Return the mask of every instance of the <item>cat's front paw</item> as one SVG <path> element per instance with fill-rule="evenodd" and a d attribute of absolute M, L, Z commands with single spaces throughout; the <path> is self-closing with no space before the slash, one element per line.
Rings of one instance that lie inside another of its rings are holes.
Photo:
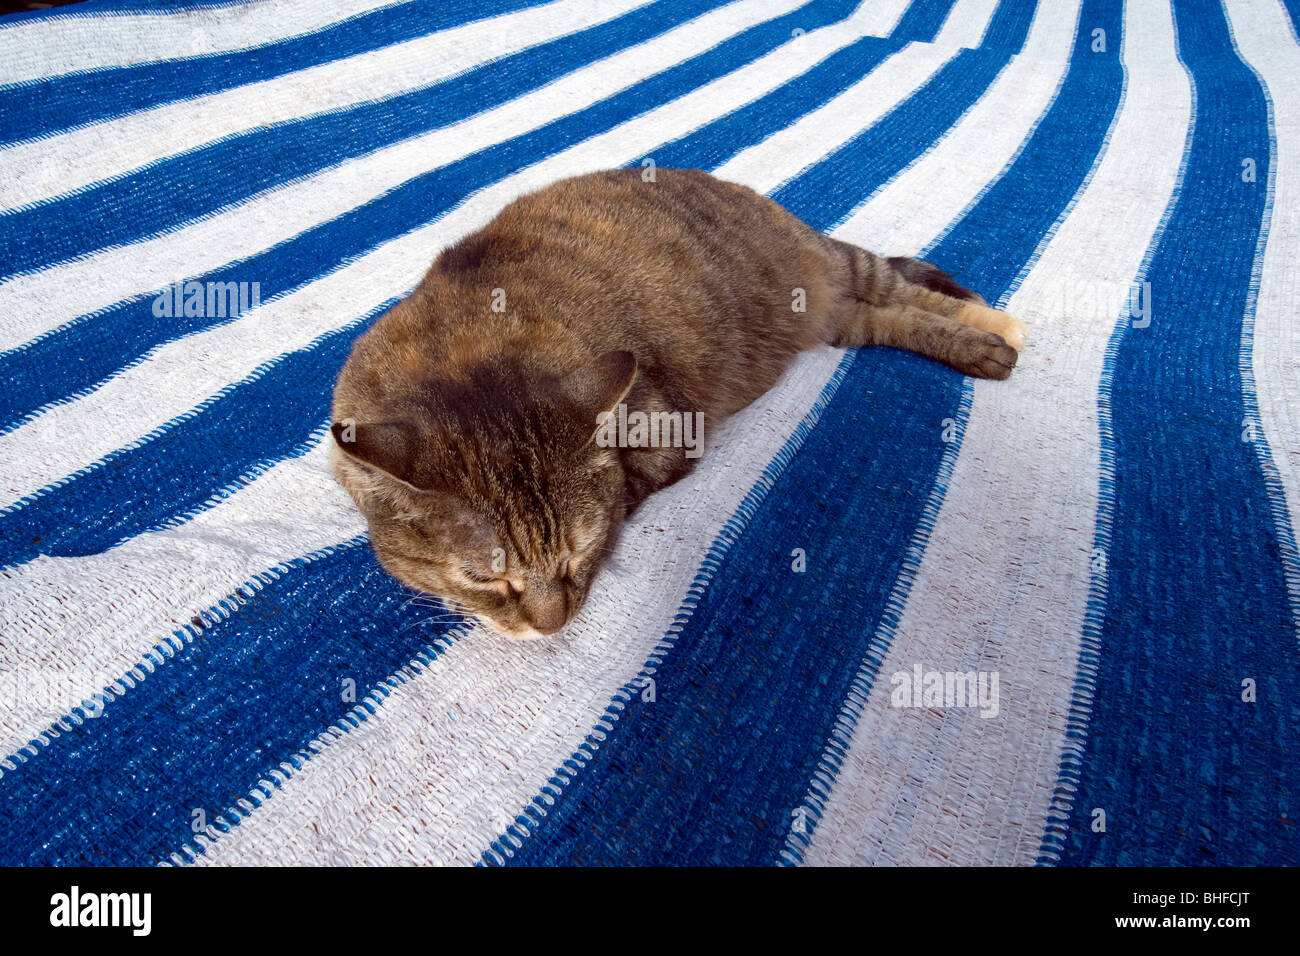
<path fill-rule="evenodd" d="M 1009 377 L 1018 359 L 1018 352 L 998 334 L 973 329 L 961 339 L 952 365 L 960 371 L 973 377 L 1003 380 Z"/>

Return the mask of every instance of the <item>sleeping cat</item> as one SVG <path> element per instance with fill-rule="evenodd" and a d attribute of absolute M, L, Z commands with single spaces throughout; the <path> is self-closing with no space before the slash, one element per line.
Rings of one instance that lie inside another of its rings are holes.
<path fill-rule="evenodd" d="M 492 223 L 441 252 L 419 287 L 357 340 L 333 394 L 334 471 L 368 520 L 371 542 L 382 565 L 404 584 L 432 594 L 511 638 L 528 639 L 557 632 L 575 616 L 621 523 L 647 496 L 685 476 L 698 455 L 677 439 L 643 447 L 630 440 L 610 448 L 611 416 L 701 419 L 709 429 L 768 391 L 799 352 L 822 343 L 852 347 L 882 344 L 918 352 L 969 375 L 1001 379 L 1011 374 L 1026 328 L 927 262 L 886 258 L 816 232 L 774 202 L 749 189 L 697 171 L 658 169 L 647 182 L 640 170 L 605 171 L 565 180 L 509 203 Z"/>

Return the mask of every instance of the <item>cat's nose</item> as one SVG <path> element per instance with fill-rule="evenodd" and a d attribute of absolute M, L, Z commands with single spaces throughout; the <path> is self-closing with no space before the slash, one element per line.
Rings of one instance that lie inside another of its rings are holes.
<path fill-rule="evenodd" d="M 527 619 L 535 631 L 543 635 L 550 635 L 560 631 L 569 621 L 569 601 L 562 590 L 557 594 L 548 594 L 544 591 L 534 596 L 534 602 L 524 608 Z"/>

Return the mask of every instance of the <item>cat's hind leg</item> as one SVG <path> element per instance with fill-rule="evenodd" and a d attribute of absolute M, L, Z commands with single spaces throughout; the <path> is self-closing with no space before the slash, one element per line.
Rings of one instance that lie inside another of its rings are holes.
<path fill-rule="evenodd" d="M 848 243 L 826 238 L 838 299 L 830 311 L 821 337 L 828 343 L 850 347 L 884 345 L 917 352 L 972 376 L 999 379 L 1008 377 L 1018 358 L 1017 346 L 1024 343 L 1024 325 L 1012 317 L 971 298 L 958 298 L 911 282 L 887 260 Z M 944 274 L 933 267 L 914 271 L 935 281 Z M 953 282 L 955 289 L 969 293 Z"/>
<path fill-rule="evenodd" d="M 901 297 L 911 304 L 931 312 L 949 317 L 970 326 L 997 334 L 1018 351 L 1024 347 L 1027 337 L 1027 328 L 1023 322 L 1007 313 L 990 307 L 981 300 L 962 300 L 926 287 L 908 284 L 912 287 L 903 290 Z"/>
<path fill-rule="evenodd" d="M 931 263 L 903 257 L 883 258 L 857 246 L 824 236 L 833 272 L 838 272 L 841 294 L 876 305 L 904 303 L 998 335 L 1018 351 L 1024 347 L 1028 330 L 1024 323 L 1005 312 L 990 307 L 979 294 L 958 284 L 953 278 Z"/>
<path fill-rule="evenodd" d="M 906 304 L 875 306 L 859 302 L 844 309 L 839 323 L 840 337 L 831 343 L 850 347 L 881 345 L 912 351 L 941 362 L 967 375 L 984 378 L 1007 379 L 1017 361 L 1018 353 L 998 334 Z"/>

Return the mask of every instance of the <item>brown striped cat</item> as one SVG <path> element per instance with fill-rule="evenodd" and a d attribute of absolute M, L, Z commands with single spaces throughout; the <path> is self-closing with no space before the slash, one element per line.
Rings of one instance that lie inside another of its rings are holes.
<path fill-rule="evenodd" d="M 696 170 L 610 170 L 565 180 L 511 202 L 489 225 L 441 252 L 419 287 L 358 339 L 336 385 L 334 400 L 335 473 L 366 517 L 377 558 L 394 577 L 515 639 L 536 638 L 562 629 L 583 605 L 599 562 L 625 518 L 645 497 L 685 476 L 700 452 L 698 422 L 711 428 L 770 389 L 798 353 L 822 343 L 851 347 L 884 345 L 918 352 L 972 376 L 1002 379 L 1011 374 L 1026 328 L 930 264 L 906 258 L 886 258 L 816 232 L 769 198 Z M 627 421 L 664 425 L 655 443 L 629 433 Z"/>

